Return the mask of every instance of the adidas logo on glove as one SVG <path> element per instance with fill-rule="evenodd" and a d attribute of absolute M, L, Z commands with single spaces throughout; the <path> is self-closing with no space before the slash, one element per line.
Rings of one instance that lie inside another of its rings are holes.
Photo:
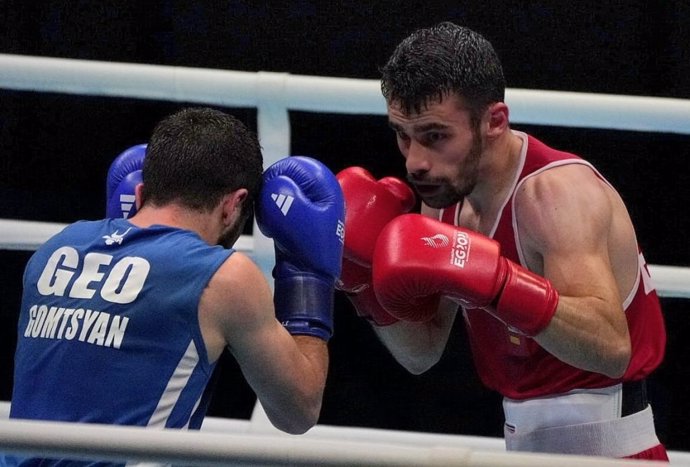
<path fill-rule="evenodd" d="M 131 194 L 120 194 L 120 206 L 122 213 L 122 218 L 128 218 L 130 213 L 131 212 L 135 202 L 135 195 Z"/>
<path fill-rule="evenodd" d="M 271 197 L 274 201 L 285 217 L 287 215 L 290 208 L 294 200 L 294 197 L 287 195 L 272 193 Z"/>

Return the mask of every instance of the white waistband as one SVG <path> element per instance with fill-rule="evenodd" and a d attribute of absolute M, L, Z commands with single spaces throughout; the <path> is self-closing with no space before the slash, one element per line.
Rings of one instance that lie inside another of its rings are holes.
<path fill-rule="evenodd" d="M 541 429 L 522 434 L 512 433 L 506 426 L 505 437 L 507 450 L 516 451 L 601 456 L 619 458 L 633 455 L 651 448 L 659 444 L 655 431 L 651 405 L 644 410 L 625 417 L 602 421 Z"/>
<path fill-rule="evenodd" d="M 609 387 L 594 389 L 579 389 L 560 395 L 523 400 L 503 399 L 503 406 L 507 429 L 516 434 L 524 434 L 538 429 L 603 421 L 621 417 L 622 393 L 622 383 Z"/>

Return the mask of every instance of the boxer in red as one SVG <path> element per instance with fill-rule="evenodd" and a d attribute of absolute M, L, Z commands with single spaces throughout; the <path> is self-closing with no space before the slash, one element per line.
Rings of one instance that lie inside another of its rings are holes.
<path fill-rule="evenodd" d="M 591 164 L 574 154 L 555 150 L 528 134 L 511 129 L 501 64 L 491 44 L 475 32 L 448 22 L 417 31 L 400 43 L 382 70 L 382 91 L 387 103 L 388 118 L 405 161 L 409 182 L 421 199 L 421 214 L 409 213 L 414 203 L 413 194 L 391 179 L 377 180 L 361 168 L 348 168 L 337 175 L 346 197 L 346 240 L 340 289 L 346 292 L 361 315 L 369 318 L 384 345 L 405 368 L 416 374 L 426 371 L 441 358 L 458 311 L 466 324 L 477 371 L 486 386 L 504 395 L 505 437 L 507 450 L 662 460 L 669 459 L 657 436 L 651 407 L 647 401 L 645 379 L 658 367 L 664 356 L 666 337 L 662 313 L 627 209 L 618 193 Z"/>

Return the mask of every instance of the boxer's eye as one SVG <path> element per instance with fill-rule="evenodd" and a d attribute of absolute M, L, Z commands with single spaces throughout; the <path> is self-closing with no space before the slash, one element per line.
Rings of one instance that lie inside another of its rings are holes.
<path fill-rule="evenodd" d="M 425 145 L 431 145 L 436 143 L 444 139 L 445 135 L 443 133 L 437 132 L 429 132 L 424 134 L 424 136 L 422 140 L 423 141 Z"/>

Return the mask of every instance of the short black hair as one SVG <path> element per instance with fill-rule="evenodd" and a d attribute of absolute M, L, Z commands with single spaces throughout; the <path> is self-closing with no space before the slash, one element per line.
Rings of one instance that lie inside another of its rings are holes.
<path fill-rule="evenodd" d="M 206 211 L 213 209 L 225 194 L 245 187 L 249 193 L 247 205 L 251 205 L 260 190 L 263 167 L 263 159 L 257 136 L 235 117 L 221 111 L 205 107 L 189 107 L 181 110 L 163 119 L 156 125 L 147 147 L 142 173 L 143 181 L 143 203 L 150 203 L 160 206 L 175 202 L 192 209 Z"/>
<path fill-rule="evenodd" d="M 416 30 L 398 45 L 386 64 L 382 68 L 381 90 L 388 104 L 395 102 L 407 113 L 419 112 L 430 103 L 439 102 L 446 96 L 454 93 L 463 99 L 475 116 L 492 103 L 504 101 L 506 83 L 499 58 L 490 42 L 477 32 L 450 22 L 443 22 L 432 27 Z"/>

